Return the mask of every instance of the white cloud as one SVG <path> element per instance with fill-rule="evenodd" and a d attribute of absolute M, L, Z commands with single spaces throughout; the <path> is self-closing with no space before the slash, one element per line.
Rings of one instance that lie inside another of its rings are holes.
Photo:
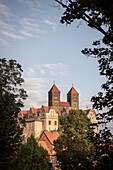
<path fill-rule="evenodd" d="M 38 27 L 40 27 L 38 23 L 37 25 L 37 21 L 32 18 L 22 18 L 20 21 L 21 26 L 22 24 L 23 30 L 20 32 L 23 34 L 25 34 L 25 36 L 32 36 L 30 35 L 35 36 L 33 35 L 37 36 L 36 35 L 41 33 L 45 33 L 46 32 Z"/>
<path fill-rule="evenodd" d="M 56 63 L 58 64 L 44 64 L 44 68 L 45 67 L 51 70 L 61 68 L 59 69 L 64 69 L 68 66 L 61 63 Z"/>
<path fill-rule="evenodd" d="M 39 70 L 41 74 L 43 74 L 44 76 L 45 72 L 45 71 L 41 69 L 42 70 Z"/>
<path fill-rule="evenodd" d="M 40 107 L 43 105 L 47 105 L 47 99 L 46 92 L 43 90 L 31 90 L 33 91 L 29 91 L 27 92 L 28 96 L 28 97 L 24 102 L 25 109 L 29 109 L 31 107 L 39 108 Z"/>
<path fill-rule="evenodd" d="M 1 28 L 9 30 L 14 30 L 13 26 L 9 24 L 6 24 L 4 21 L 0 20 L 0 28 Z"/>
<path fill-rule="evenodd" d="M 56 76 L 56 73 L 54 71 L 50 71 L 50 73 L 52 76 Z"/>
<path fill-rule="evenodd" d="M 44 87 L 46 80 L 41 78 L 24 78 L 25 82 L 24 84 L 24 88 L 28 90 L 31 89 L 29 90 L 33 89 L 32 90 L 36 89 L 40 89 Z"/>
<path fill-rule="evenodd" d="M 41 4 L 39 0 L 31 0 L 33 1 L 29 0 L 18 0 L 19 2 L 24 4 L 30 7 L 33 11 L 36 11 L 40 12 L 39 7 L 41 7 L 42 4 Z"/>
<path fill-rule="evenodd" d="M 45 64 L 42 66 L 49 70 L 51 75 L 54 76 L 58 75 L 63 76 L 64 76 L 68 75 L 67 70 L 67 68 L 68 66 L 64 64 L 60 63 L 55 63 L 57 64 Z"/>
<path fill-rule="evenodd" d="M 91 109 L 92 109 L 92 102 L 90 100 L 92 99 L 88 98 L 84 98 L 86 99 L 82 99 L 80 102 L 80 108 L 84 110 Z"/>
<path fill-rule="evenodd" d="M 19 32 L 25 36 L 32 37 L 33 37 L 33 34 L 28 32 L 24 30 Z"/>
<path fill-rule="evenodd" d="M 3 46 L 10 46 L 8 42 L 1 38 L 0 39 L 0 44 Z"/>
<path fill-rule="evenodd" d="M 51 21 L 47 19 L 44 19 L 44 23 L 45 23 L 52 26 L 52 27 L 55 31 L 57 24 L 56 23 Z"/>
<path fill-rule="evenodd" d="M 0 4 L 0 15 L 4 15 L 6 17 L 12 16 L 12 14 L 9 10 L 7 6 L 1 3 Z"/>
<path fill-rule="evenodd" d="M 29 6 L 33 6 L 33 1 L 29 0 L 17 0 L 20 2 L 25 4 Z"/>
<path fill-rule="evenodd" d="M 28 97 L 24 102 L 25 108 L 28 109 L 31 107 L 41 107 L 41 105 L 47 105 L 47 97 L 46 92 L 47 94 L 46 90 L 42 90 L 45 88 L 45 83 L 46 85 L 47 81 L 46 79 L 38 78 L 24 78 L 25 81 L 23 85 L 23 88 L 27 91 Z"/>
<path fill-rule="evenodd" d="M 17 35 L 13 33 L 12 33 L 2 30 L 0 32 L 1 34 L 6 36 L 12 38 L 20 40 L 23 40 L 25 38 L 19 35 Z"/>

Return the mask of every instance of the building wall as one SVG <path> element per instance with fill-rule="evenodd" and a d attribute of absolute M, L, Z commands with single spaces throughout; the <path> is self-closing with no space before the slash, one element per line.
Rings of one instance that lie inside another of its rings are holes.
<path fill-rule="evenodd" d="M 73 94 L 69 93 L 68 95 L 67 93 L 67 102 L 69 102 L 71 107 L 71 109 L 79 109 L 79 95 L 77 94 Z"/>
<path fill-rule="evenodd" d="M 34 124 L 34 136 L 35 138 L 39 137 L 42 131 L 42 121 L 35 121 Z"/>
<path fill-rule="evenodd" d="M 27 121 L 26 123 L 26 127 L 24 127 L 23 133 L 25 137 L 24 143 L 25 142 L 27 142 L 27 138 L 31 136 L 32 132 L 34 135 L 34 122 L 32 121 Z"/>
<path fill-rule="evenodd" d="M 49 131 L 52 130 L 57 130 L 58 128 L 58 113 L 55 113 L 57 112 L 53 109 L 51 109 L 50 108 L 49 113 L 45 113 L 45 122 L 46 120 L 45 126 L 46 124 L 45 129 Z"/>
<path fill-rule="evenodd" d="M 90 110 L 87 116 L 90 120 L 92 124 L 93 123 L 96 123 L 98 126 L 98 121 L 93 111 L 94 110 Z M 94 126 L 94 132 L 97 133 L 98 133 L 98 127 L 96 126 Z"/>
<path fill-rule="evenodd" d="M 60 106 L 60 92 L 52 92 L 52 91 L 48 93 L 48 106 L 56 106 L 54 107 Z"/>

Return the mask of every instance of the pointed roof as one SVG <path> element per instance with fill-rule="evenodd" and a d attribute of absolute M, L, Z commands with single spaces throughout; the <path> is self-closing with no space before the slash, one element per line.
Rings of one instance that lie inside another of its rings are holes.
<path fill-rule="evenodd" d="M 52 88 L 48 91 L 51 92 L 51 91 L 54 92 L 60 92 L 58 88 L 57 88 L 55 84 L 53 84 Z"/>
<path fill-rule="evenodd" d="M 94 114 L 96 118 L 97 117 L 96 112 L 94 110 L 90 109 L 86 110 L 83 111 L 88 115 L 91 110 Z"/>
<path fill-rule="evenodd" d="M 71 93 L 72 94 L 79 94 L 75 89 L 73 86 L 67 94 Z"/>
<path fill-rule="evenodd" d="M 36 114 L 40 112 L 41 110 L 41 108 L 31 108 L 32 111 Z"/>
<path fill-rule="evenodd" d="M 48 131 L 47 130 L 43 131 L 43 132 L 40 137 L 41 137 L 43 133 L 44 133 L 50 142 L 52 145 L 53 143 L 53 142 L 55 139 L 56 141 L 59 136 L 58 132 L 56 131 Z M 39 140 L 40 142 L 40 139 Z"/>
<path fill-rule="evenodd" d="M 46 106 L 42 105 L 45 110 L 46 113 L 48 113 L 50 109 L 54 109 L 56 112 L 57 114 L 58 112 L 56 108 L 57 107 L 51 106 Z"/>

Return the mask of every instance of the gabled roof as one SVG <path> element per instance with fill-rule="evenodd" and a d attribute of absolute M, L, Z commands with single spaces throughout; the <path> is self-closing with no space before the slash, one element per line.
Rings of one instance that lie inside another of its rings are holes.
<path fill-rule="evenodd" d="M 97 116 L 94 110 L 90 109 L 86 110 L 83 111 L 88 115 L 90 111 L 92 111 L 96 117 L 97 117 Z"/>
<path fill-rule="evenodd" d="M 36 114 L 40 112 L 41 108 L 31 108 L 32 111 Z"/>
<path fill-rule="evenodd" d="M 79 94 L 75 89 L 73 86 L 67 94 L 71 93 L 72 94 Z"/>
<path fill-rule="evenodd" d="M 46 113 L 48 113 L 50 109 L 54 109 L 56 112 L 57 114 L 58 112 L 56 108 L 57 107 L 49 106 L 43 106 L 45 110 Z"/>
<path fill-rule="evenodd" d="M 27 110 L 21 110 L 22 113 L 25 120 L 28 119 L 28 115 L 29 111 Z"/>
<path fill-rule="evenodd" d="M 55 84 L 53 84 L 52 88 L 48 91 L 51 92 L 51 91 L 54 92 L 59 92 L 60 93 L 59 89 L 57 88 Z"/>
<path fill-rule="evenodd" d="M 22 115 L 28 114 L 29 111 L 27 110 L 22 110 L 20 111 L 24 114 Z"/>
<path fill-rule="evenodd" d="M 66 107 L 70 107 L 70 106 L 69 102 L 60 102 L 60 106 Z"/>
<path fill-rule="evenodd" d="M 39 147 L 40 145 L 45 149 L 47 150 L 49 155 L 51 155 L 51 153 L 45 141 L 39 141 L 38 143 Z"/>
<path fill-rule="evenodd" d="M 58 132 L 54 131 L 45 131 L 47 130 L 43 131 L 42 135 L 44 133 L 50 142 L 52 145 L 53 143 L 53 142 L 55 139 L 56 141 L 59 136 Z"/>

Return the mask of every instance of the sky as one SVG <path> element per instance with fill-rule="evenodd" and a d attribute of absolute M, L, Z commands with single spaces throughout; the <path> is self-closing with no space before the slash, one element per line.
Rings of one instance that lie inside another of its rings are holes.
<path fill-rule="evenodd" d="M 64 9 L 55 7 L 58 4 L 53 0 L 0 0 L 0 57 L 4 57 L 8 59 L 14 59 L 22 65 L 23 71 L 23 77 L 25 81 L 23 88 L 27 91 L 28 95 L 28 99 L 24 102 L 25 106 L 24 109 L 28 109 L 31 107 L 41 107 L 41 105 L 48 105 L 48 91 L 52 86 L 54 82 L 61 92 L 61 101 L 67 101 L 67 94 L 73 84 L 74 88 L 79 92 L 80 104 L 80 108 L 83 109 L 92 108 L 92 104 L 90 100 L 92 96 L 97 94 L 101 89 L 101 84 L 106 80 L 100 76 L 99 77 L 98 64 L 97 60 L 93 58 L 87 57 L 80 52 L 86 47 L 92 47 L 92 42 L 101 38 L 102 34 L 95 30 L 90 28 L 83 22 L 80 26 L 78 21 L 71 24 L 72 25 L 61 24 L 60 19 Z"/>

